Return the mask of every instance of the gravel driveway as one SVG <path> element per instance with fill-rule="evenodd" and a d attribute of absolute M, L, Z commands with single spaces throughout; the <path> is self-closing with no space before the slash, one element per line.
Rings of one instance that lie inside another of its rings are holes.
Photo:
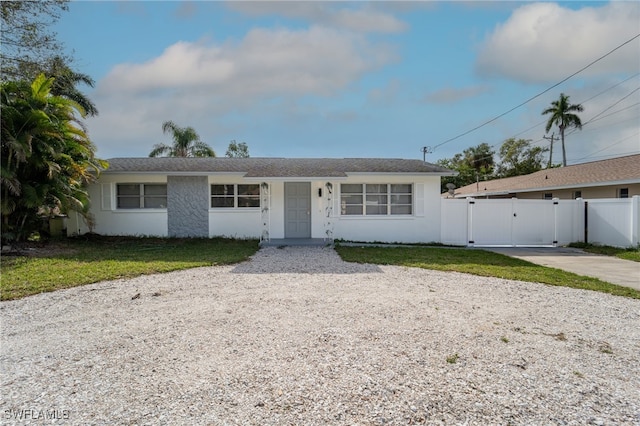
<path fill-rule="evenodd" d="M 398 267 L 343 263 L 331 248 L 263 248 L 248 262 L 233 266 L 211 267 L 95 284 L 2 303 L 0 421 L 12 425 L 18 417 L 55 416 L 67 424 L 250 424 L 254 425 L 511 424 L 640 424 L 640 301 L 594 292 L 467 275 Z M 43 424 L 41 419 L 22 423 Z"/>

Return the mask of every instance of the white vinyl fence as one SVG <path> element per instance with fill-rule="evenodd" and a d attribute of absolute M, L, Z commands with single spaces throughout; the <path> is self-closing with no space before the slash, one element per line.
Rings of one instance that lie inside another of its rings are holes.
<path fill-rule="evenodd" d="M 441 199 L 441 242 L 445 244 L 473 246 L 560 246 L 575 242 L 588 242 L 596 244 L 626 247 L 638 245 L 638 226 L 640 222 L 639 197 L 628 199 L 566 200 L 482 199 Z"/>
<path fill-rule="evenodd" d="M 601 199 L 585 200 L 588 229 L 587 236 L 587 242 L 600 245 L 607 245 L 621 247 L 628 247 L 632 246 L 637 247 L 640 243 L 639 235 L 640 215 L 640 196 L 636 196 L 626 199 Z"/>

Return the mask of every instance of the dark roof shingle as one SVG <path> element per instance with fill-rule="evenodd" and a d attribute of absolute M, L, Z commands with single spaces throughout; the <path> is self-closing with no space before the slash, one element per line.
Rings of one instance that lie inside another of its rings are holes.
<path fill-rule="evenodd" d="M 108 160 L 110 166 L 104 173 L 192 173 L 196 172 L 209 173 L 240 173 L 244 176 L 257 178 L 262 177 L 345 177 L 350 173 L 402 173 L 452 175 L 453 171 L 419 160 L 360 158 L 349 159 L 321 158 L 196 158 L 165 157 L 157 158 L 142 157 L 138 158 L 115 158 Z"/>

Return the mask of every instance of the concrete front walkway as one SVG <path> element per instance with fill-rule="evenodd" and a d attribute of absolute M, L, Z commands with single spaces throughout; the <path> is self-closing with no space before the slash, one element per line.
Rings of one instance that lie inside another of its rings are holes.
<path fill-rule="evenodd" d="M 595 277 L 607 282 L 640 290 L 640 263 L 621 259 L 615 257 L 591 254 L 578 249 L 560 247 L 552 248 L 499 247 L 501 248 L 482 248 L 544 266 L 560 269 L 582 275 Z"/>

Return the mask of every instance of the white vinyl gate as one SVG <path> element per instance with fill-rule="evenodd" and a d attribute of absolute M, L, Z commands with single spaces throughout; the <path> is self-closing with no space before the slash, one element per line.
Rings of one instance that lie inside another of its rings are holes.
<path fill-rule="evenodd" d="M 557 244 L 556 227 L 556 213 L 558 201 L 552 200 L 497 199 L 491 200 L 482 199 L 478 200 L 470 200 L 468 205 L 469 211 L 468 244 L 475 246 L 553 246 Z"/>
<path fill-rule="evenodd" d="M 584 203 L 579 200 L 556 200 L 498 199 L 442 199 L 441 220 L 441 242 L 445 244 L 475 246 L 555 246 L 581 240 L 584 232 Z"/>

